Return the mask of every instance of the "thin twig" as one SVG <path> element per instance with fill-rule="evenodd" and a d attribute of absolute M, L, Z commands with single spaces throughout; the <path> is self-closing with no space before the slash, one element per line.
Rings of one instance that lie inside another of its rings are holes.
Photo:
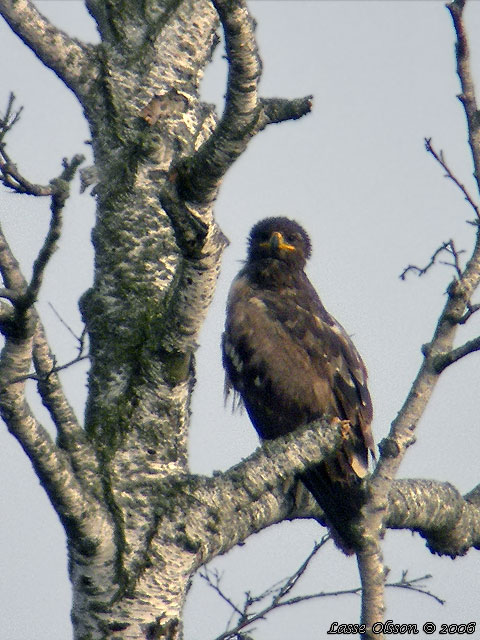
<path fill-rule="evenodd" d="M 442 150 L 438 153 L 436 152 L 431 143 L 431 138 L 425 138 L 425 147 L 426 149 L 442 167 L 445 171 L 445 177 L 453 181 L 463 194 L 465 199 L 475 211 L 476 216 L 480 219 L 480 209 L 468 192 L 466 188 L 453 173 L 447 164 Z"/>
<path fill-rule="evenodd" d="M 66 321 L 62 317 L 55 308 L 53 304 L 50 301 L 48 304 L 57 318 L 61 323 L 75 339 L 78 343 L 78 347 L 77 347 L 79 354 L 83 354 L 85 347 L 85 342 L 87 335 L 87 329 L 85 325 L 84 326 L 80 335 L 80 336 L 77 335 Z"/>
<path fill-rule="evenodd" d="M 48 302 L 48 304 L 51 309 L 57 318 L 60 322 L 68 331 L 75 339 L 76 341 L 80 342 L 82 338 L 78 336 L 77 335 L 70 326 L 62 317 L 51 302 Z M 82 330 L 82 335 L 81 333 L 82 337 L 84 333 L 84 330 Z"/>
<path fill-rule="evenodd" d="M 0 390 L 0 392 L 10 385 L 29 380 L 40 382 L 48 381 L 50 377 L 54 374 L 64 370 L 84 360 L 89 359 L 89 354 L 80 354 L 71 360 L 61 365 L 54 365 L 46 374 L 31 373 L 15 377 L 8 381 L 6 383 Z"/>
<path fill-rule="evenodd" d="M 201 578 L 205 580 L 210 587 L 232 608 L 234 612 L 241 616 L 243 615 L 242 611 L 238 608 L 228 596 L 221 590 L 220 585 L 221 580 L 222 576 L 218 572 L 217 570 L 210 570 L 206 567 L 204 567 L 203 571 L 199 574 Z"/>
<path fill-rule="evenodd" d="M 230 597 L 225 594 L 221 587 L 221 577 L 218 572 L 205 570 L 201 577 L 205 579 L 207 583 L 232 609 L 232 616 L 236 614 L 238 619 L 235 625 L 230 627 L 231 618 L 226 631 L 215 638 L 215 640 L 235 640 L 240 637 L 245 637 L 242 633 L 246 628 L 251 626 L 254 622 L 265 619 L 268 614 L 277 609 L 315 599 L 348 595 L 361 595 L 362 587 L 307 594 L 288 598 L 284 598 L 293 588 L 305 572 L 313 558 L 329 539 L 329 536 L 324 536 L 320 542 L 315 545 L 312 551 L 303 563 L 293 574 L 276 585 L 270 587 L 258 596 L 253 596 L 247 591 L 243 608 L 236 605 Z M 423 583 L 433 577 L 429 574 L 407 580 L 408 570 L 403 570 L 399 581 L 386 583 L 386 587 L 410 590 L 430 597 L 443 606 L 445 601 L 427 589 Z M 252 606 L 273 595 L 271 601 L 259 611 L 251 611 Z"/>
<path fill-rule="evenodd" d="M 424 585 L 419 583 L 432 579 L 432 574 L 427 574 L 417 578 L 407 579 L 408 570 L 403 570 L 401 579 L 395 583 L 387 583 L 386 586 L 392 588 L 399 588 L 417 592 L 432 598 L 438 603 L 443 606 L 446 601 L 429 591 Z"/>
<path fill-rule="evenodd" d="M 9 96 L 9 97 L 5 114 L 0 120 L 0 145 L 2 142 L 4 137 L 9 130 L 17 123 L 20 118 L 21 113 L 23 109 L 22 105 L 15 113 L 13 107 L 15 99 L 15 96 L 12 91 Z"/>
<path fill-rule="evenodd" d="M 49 261 L 56 249 L 58 241 L 60 237 L 63 219 L 62 218 L 62 212 L 69 195 L 69 187 L 68 183 L 73 177 L 77 168 L 84 161 L 84 156 L 78 154 L 74 156 L 69 163 L 65 158 L 63 162 L 64 169 L 60 177 L 51 182 L 52 189 L 51 218 L 49 229 L 43 244 L 33 265 L 31 280 L 21 302 L 22 306 L 26 308 L 30 307 L 36 300 L 42 283 L 45 270 Z"/>
<path fill-rule="evenodd" d="M 474 177 L 480 192 L 480 126 L 475 88 L 471 68 L 469 43 L 463 19 L 463 12 L 465 5 L 465 0 L 454 0 L 446 5 L 451 15 L 457 39 L 455 46 L 457 67 L 457 71 L 460 81 L 462 92 L 458 97 L 464 108 L 467 121 L 468 139 L 471 151 L 474 168 Z"/>
<path fill-rule="evenodd" d="M 60 176 L 52 181 L 47 185 L 42 185 L 33 183 L 23 176 L 11 159 L 6 150 L 6 146 L 4 141 L 5 136 L 19 120 L 23 107 L 21 107 L 15 112 L 13 108 L 15 97 L 13 93 L 10 93 L 5 114 L 0 120 L 0 181 L 8 188 L 20 194 L 29 195 L 40 197 L 51 196 L 53 200 L 57 199 L 57 207 L 64 204 L 68 194 L 64 187 L 64 182 L 70 182 L 73 178 L 78 167 L 85 158 L 80 155 L 75 155 L 69 163 L 65 158 L 62 163 L 64 169 Z"/>
<path fill-rule="evenodd" d="M 399 277 L 400 279 L 405 280 L 407 275 L 410 271 L 416 272 L 417 276 L 420 277 L 426 274 L 431 267 L 435 264 L 438 257 L 441 253 L 445 252 L 453 257 L 453 263 L 449 262 L 439 261 L 440 263 L 454 268 L 459 279 L 462 275 L 462 271 L 459 259 L 459 255 L 465 252 L 464 250 L 457 250 L 455 246 L 454 241 L 451 239 L 442 244 L 434 253 L 431 257 L 429 263 L 424 267 L 419 267 L 415 265 L 408 265 L 402 272 Z"/>

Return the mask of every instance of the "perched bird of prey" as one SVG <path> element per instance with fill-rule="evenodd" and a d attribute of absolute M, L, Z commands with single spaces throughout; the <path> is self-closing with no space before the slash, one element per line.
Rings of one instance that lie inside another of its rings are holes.
<path fill-rule="evenodd" d="M 273 439 L 319 418 L 347 420 L 342 443 L 334 457 L 308 468 L 301 476 L 301 480 L 313 495 L 324 512 L 337 544 L 347 553 L 352 553 L 354 545 L 350 528 L 362 504 L 361 479 L 367 474 L 369 451 L 374 455 L 374 444 L 370 426 L 372 419 L 372 404 L 368 390 L 366 369 L 358 352 L 344 329 L 326 310 L 303 270 L 311 252 L 311 241 L 304 229 L 295 221 L 282 217 L 272 217 L 260 221 L 252 229 L 249 236 L 247 261 L 232 284 L 228 299 L 225 330 L 222 341 L 223 361 L 226 372 L 226 392 L 232 389 L 238 393 L 257 432 L 262 439 Z"/>

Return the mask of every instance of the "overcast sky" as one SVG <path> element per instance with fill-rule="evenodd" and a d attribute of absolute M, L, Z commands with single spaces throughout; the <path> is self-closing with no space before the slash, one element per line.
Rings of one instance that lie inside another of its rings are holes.
<path fill-rule="evenodd" d="M 420 346 L 430 339 L 453 272 L 441 264 L 420 280 L 411 275 L 404 283 L 397 277 L 408 263 L 425 265 L 436 248 L 451 237 L 467 256 L 473 243 L 472 211 L 424 149 L 423 139 L 430 136 L 461 180 L 475 194 L 463 110 L 458 100 L 451 19 L 442 1 L 308 1 L 254 0 L 249 4 L 258 24 L 258 39 L 264 66 L 261 95 L 291 97 L 314 94 L 314 112 L 300 121 L 273 126 L 258 136 L 228 175 L 218 200 L 217 218 L 232 243 L 225 254 L 217 293 L 202 335 L 198 357 L 191 444 L 191 469 L 200 474 L 228 468 L 257 447 L 257 439 L 246 415 L 233 416 L 223 407 L 223 379 L 219 347 L 227 290 L 245 255 L 245 238 L 252 224 L 264 216 L 287 215 L 297 219 L 311 234 L 314 251 L 307 271 L 325 304 L 351 334 L 368 367 L 375 410 L 375 440 L 385 436 L 408 391 L 421 360 Z M 69 617 L 70 599 L 63 532 L 21 449 L 5 430 L 0 430 L 1 507 L 0 542 L 0 614 L 3 638 L 10 640 L 64 640 L 71 637 Z M 13 90 L 24 110 L 21 121 L 7 141 L 12 158 L 32 181 L 46 182 L 59 173 L 61 157 L 88 152 L 88 130 L 76 100 L 2 23 L 0 27 L 0 110 Z M 418 441 L 405 457 L 400 476 L 448 480 L 464 493 L 478 483 L 480 356 L 472 356 L 447 370 L 417 431 Z M 448 603 L 443 607 L 425 596 L 393 590 L 388 593 L 388 617 L 398 622 L 463 623 L 478 618 L 478 554 L 474 551 L 456 561 L 432 556 L 418 536 L 405 532 L 387 532 L 384 556 L 394 581 L 407 568 L 411 577 L 433 574 L 428 588 Z M 49 301 L 78 333 L 82 331 L 76 300 L 93 279 L 90 232 L 94 219 L 94 199 L 88 193 L 69 200 L 62 246 L 50 264 L 39 308 L 60 363 L 73 356 L 76 344 L 49 307 Z M 212 564 L 224 573 L 224 587 L 235 600 L 247 589 L 257 593 L 294 570 L 326 530 L 311 521 L 270 528 Z M 273 614 L 270 621 L 257 624 L 256 640 L 301 637 L 305 640 L 321 639 L 333 620 L 352 622 L 359 618 L 359 597 L 316 601 Z M 27 274 L 48 226 L 48 204 L 1 191 L 0 221 Z M 186 640 L 210 640 L 223 631 L 230 611 L 196 578 L 191 592 L 186 619 Z M 332 548 L 319 557 L 299 589 L 302 593 L 358 586 L 356 564 Z M 94 25 L 80 0 L 39 0 L 36 4 L 53 22 L 74 36 L 93 42 L 97 40 Z M 225 87 L 225 64 L 220 47 L 203 83 L 204 99 L 220 105 Z M 480 2 L 470 2 L 466 14 L 475 64 L 474 69 L 480 93 Z M 81 415 L 85 393 L 85 377 L 81 365 L 63 375 L 72 404 Z M 474 317 L 459 335 L 459 343 L 479 334 L 479 318 Z M 480 627 L 472 637 L 480 639 Z"/>

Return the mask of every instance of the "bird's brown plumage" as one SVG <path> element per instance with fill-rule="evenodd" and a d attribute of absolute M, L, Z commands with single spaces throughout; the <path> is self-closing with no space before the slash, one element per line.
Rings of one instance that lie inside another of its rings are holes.
<path fill-rule="evenodd" d="M 339 544 L 347 552 L 351 551 L 350 526 L 362 503 L 361 478 L 367 474 L 369 451 L 373 454 L 374 446 L 370 425 L 372 418 L 372 406 L 368 390 L 366 369 L 355 347 L 344 329 L 326 310 L 304 272 L 305 263 L 311 252 L 310 240 L 301 226 L 286 218 L 268 218 L 256 224 L 250 232 L 247 262 L 232 284 L 227 305 L 227 316 L 222 345 L 227 391 L 232 388 L 239 394 L 253 424 L 261 439 L 271 439 L 287 433 L 318 418 L 349 420 L 348 434 L 334 458 L 311 467 L 300 477 L 324 511 Z"/>

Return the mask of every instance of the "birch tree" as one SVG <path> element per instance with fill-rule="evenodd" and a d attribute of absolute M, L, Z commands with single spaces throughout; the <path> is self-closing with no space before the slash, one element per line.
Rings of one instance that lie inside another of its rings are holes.
<path fill-rule="evenodd" d="M 0 324 L 4 345 L 0 359 L 0 412 L 6 426 L 28 457 L 66 533 L 73 598 L 72 617 L 74 638 L 182 639 L 182 611 L 192 576 L 209 561 L 267 527 L 295 518 L 323 519 L 318 507 L 306 496 L 299 497 L 293 478 L 310 464 L 333 453 L 341 436 L 338 426 L 321 421 L 259 448 L 252 456 L 225 472 L 210 477 L 191 474 L 188 467 L 187 444 L 198 335 L 214 291 L 223 251 L 228 241 L 214 218 L 215 201 L 226 173 L 252 140 L 270 124 L 284 123 L 277 133 L 312 110 L 312 96 L 290 99 L 259 96 L 258 85 L 262 69 L 255 39 L 254 21 L 243 0 L 202 0 L 126 2 L 87 0 L 85 5 L 97 24 L 102 44 L 88 45 L 70 37 L 48 21 L 29 0 L 0 0 L 0 12 L 11 28 L 78 99 L 90 129 L 95 165 L 81 171 L 85 186 L 93 186 L 98 207 L 94 232 L 95 266 L 93 286 L 78 301 L 86 327 L 78 358 L 85 358 L 88 337 L 89 385 L 84 421 L 77 420 L 59 377 L 59 368 L 35 306 L 49 262 L 58 242 L 72 179 L 84 160 L 78 155 L 64 161 L 61 172 L 47 185 L 32 184 L 8 153 L 8 132 L 18 124 L 18 108 L 12 98 L 3 113 L 0 129 L 0 172 L 6 189 L 50 201 L 52 220 L 29 277 L 22 273 L 3 233 L 0 237 L 1 306 Z M 426 147 L 458 185 L 475 212 L 474 241 L 469 260 L 463 268 L 453 244 L 439 248 L 453 259 L 454 275 L 434 334 L 423 348 L 424 360 L 387 438 L 380 443 L 380 460 L 368 483 L 369 498 L 359 524 L 357 557 L 362 586 L 362 637 L 383 637 L 371 627 L 383 619 L 385 577 L 381 546 L 386 527 L 419 531 L 433 552 L 454 557 L 480 546 L 479 488 L 463 496 L 449 483 L 396 479 L 398 469 L 442 371 L 465 356 L 480 349 L 479 338 L 454 346 L 457 329 L 472 319 L 479 307 L 472 299 L 480 277 L 480 240 L 476 197 L 467 192 L 429 140 Z M 478 113 L 463 19 L 464 0 L 456 0 L 449 5 L 457 40 L 456 56 L 476 181 L 480 175 L 480 146 Z M 229 71 L 222 116 L 199 98 L 199 83 L 222 31 Z M 53 440 L 26 400 L 25 387 L 28 379 L 36 380 L 38 394 L 57 430 Z"/>

